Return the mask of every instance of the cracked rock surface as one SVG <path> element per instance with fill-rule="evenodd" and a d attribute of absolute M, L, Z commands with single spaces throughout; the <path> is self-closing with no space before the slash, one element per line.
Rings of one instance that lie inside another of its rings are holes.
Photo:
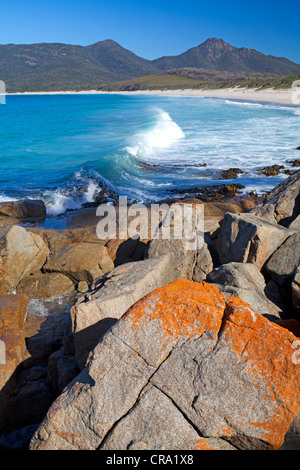
<path fill-rule="evenodd" d="M 300 368 L 292 360 L 292 345 L 296 338 L 290 331 L 270 321 L 239 299 L 225 297 L 216 286 L 203 282 L 197 283 L 179 279 L 150 293 L 134 304 L 101 338 L 89 357 L 86 367 L 66 388 L 50 408 L 46 417 L 31 440 L 30 449 L 235 449 L 275 449 L 280 447 L 291 424 L 300 411 Z"/>

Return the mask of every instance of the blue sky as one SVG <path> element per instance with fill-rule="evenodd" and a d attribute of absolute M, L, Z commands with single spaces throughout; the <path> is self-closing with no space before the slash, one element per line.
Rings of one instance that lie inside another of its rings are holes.
<path fill-rule="evenodd" d="M 300 64 L 300 2 L 287 0 L 285 2 L 256 0 L 248 1 L 193 0 L 189 1 L 165 0 L 147 2 L 134 0 L 125 1 L 115 0 L 110 1 L 106 0 L 53 0 L 48 2 L 41 0 L 10 0 L 1 4 L 0 44 L 14 43 L 59 42 L 86 45 L 105 39 L 113 39 L 124 47 L 145 58 L 152 59 L 165 55 L 176 55 L 203 42 L 209 37 L 219 37 L 237 47 L 250 47 L 267 54 L 286 57 Z"/>

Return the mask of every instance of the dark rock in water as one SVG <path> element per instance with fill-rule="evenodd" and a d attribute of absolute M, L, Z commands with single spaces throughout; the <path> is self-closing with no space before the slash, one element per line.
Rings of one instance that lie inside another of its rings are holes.
<path fill-rule="evenodd" d="M 220 179 L 236 179 L 240 173 L 241 174 L 245 172 L 243 171 L 238 168 L 232 168 L 223 171 L 222 170 Z"/>
<path fill-rule="evenodd" d="M 300 150 L 300 146 L 299 146 L 295 148 L 297 149 L 295 150 Z"/>
<path fill-rule="evenodd" d="M 257 174 L 262 174 L 266 176 L 276 176 L 276 175 L 280 174 L 281 170 L 284 170 L 285 167 L 283 165 L 279 165 L 275 164 L 275 165 L 259 168 Z"/>
<path fill-rule="evenodd" d="M 199 198 L 204 202 L 215 201 L 219 201 L 233 198 L 234 197 L 241 192 L 241 190 L 245 188 L 242 184 L 223 184 L 221 185 L 217 185 L 204 187 L 181 189 L 172 190 L 173 193 L 177 193 L 179 195 L 184 195 L 184 196 L 189 194 Z"/>
<path fill-rule="evenodd" d="M 188 167 L 192 168 L 203 167 L 207 167 L 207 163 L 187 163 L 175 164 L 163 165 L 151 164 L 141 161 L 140 160 L 139 164 L 142 170 L 155 170 L 163 172 L 164 171 L 170 171 L 170 169 L 183 169 Z"/>

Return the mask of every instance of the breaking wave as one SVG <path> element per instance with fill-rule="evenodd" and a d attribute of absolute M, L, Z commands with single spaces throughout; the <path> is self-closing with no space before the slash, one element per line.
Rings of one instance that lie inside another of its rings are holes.
<path fill-rule="evenodd" d="M 156 111 L 156 118 L 154 124 L 149 128 L 141 132 L 134 135 L 130 140 L 130 145 L 126 147 L 126 151 L 131 155 L 139 159 L 144 160 L 155 158 L 158 150 L 166 149 L 179 140 L 185 137 L 185 135 L 180 126 L 174 121 L 172 119 L 168 113 L 158 108 Z"/>

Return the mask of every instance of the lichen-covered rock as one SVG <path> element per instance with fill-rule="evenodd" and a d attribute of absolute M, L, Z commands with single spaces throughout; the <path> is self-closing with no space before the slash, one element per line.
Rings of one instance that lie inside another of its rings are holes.
<path fill-rule="evenodd" d="M 0 297 L 0 336 L 1 346 L 4 346 L 1 356 L 0 369 L 0 429 L 9 423 L 9 417 L 8 404 L 16 385 L 15 374 L 16 369 L 22 361 L 26 358 L 27 354 L 25 339 L 25 333 L 23 326 L 26 319 L 29 302 L 29 298 L 24 295 L 9 295 Z"/>
<path fill-rule="evenodd" d="M 79 374 L 54 403 L 31 441 L 31 449 L 89 449 L 110 448 L 120 435 L 120 448 L 133 441 L 133 448 L 196 448 L 197 436 L 205 449 L 209 443 L 206 439 L 226 440 L 239 449 L 275 449 L 281 446 L 291 423 L 300 411 L 300 398 L 298 393 L 300 382 L 300 369 L 292 360 L 295 336 L 288 330 L 267 320 L 264 316 L 257 313 L 241 300 L 233 298 L 226 299 L 215 286 L 203 282 L 195 283 L 186 280 L 176 280 L 170 284 L 155 290 L 137 302 L 102 336 L 90 356 L 86 368 Z M 161 416 L 169 415 L 171 407 L 176 415 L 175 424 L 167 418 L 158 437 L 154 434 L 158 431 L 154 421 L 149 417 L 149 407 L 153 401 L 153 397 L 161 397 L 160 406 L 154 411 Z M 147 415 L 149 419 L 149 431 L 145 427 L 143 419 L 147 419 Z M 174 426 L 180 428 L 171 439 Z M 143 444 L 144 437 L 149 439 L 150 445 Z M 193 434 L 188 424 L 192 424 Z"/>
<path fill-rule="evenodd" d="M 0 229 L 0 295 L 13 293 L 21 279 L 39 270 L 43 266 L 46 261 L 49 251 L 42 239 L 38 235 L 29 232 L 20 226 L 8 226 Z"/>

